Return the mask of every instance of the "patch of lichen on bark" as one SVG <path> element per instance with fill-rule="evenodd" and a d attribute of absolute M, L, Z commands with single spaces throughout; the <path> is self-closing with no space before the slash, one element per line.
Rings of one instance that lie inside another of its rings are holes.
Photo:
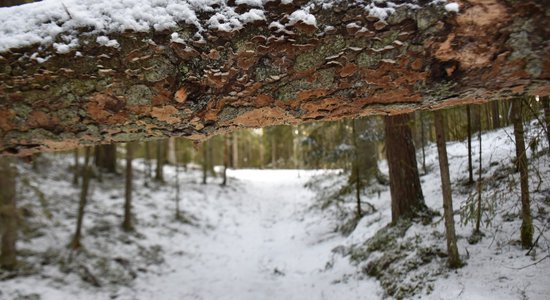
<path fill-rule="evenodd" d="M 274 95 L 274 99 L 281 100 L 286 102 L 290 100 L 296 99 L 299 92 L 303 92 L 308 90 L 317 89 L 330 89 L 335 87 L 335 72 L 334 68 L 328 68 L 326 69 L 322 69 L 318 71 L 313 75 L 315 78 L 314 80 L 306 79 L 306 78 L 295 80 L 290 80 L 284 85 L 275 91 Z"/>
<path fill-rule="evenodd" d="M 337 54 L 344 49 L 347 45 L 346 40 L 341 36 L 334 36 L 329 42 L 325 43 L 321 42 L 313 49 L 309 51 L 299 54 L 296 58 L 294 66 L 294 70 L 299 72 L 314 69 L 318 67 L 324 63 L 326 58 Z"/>

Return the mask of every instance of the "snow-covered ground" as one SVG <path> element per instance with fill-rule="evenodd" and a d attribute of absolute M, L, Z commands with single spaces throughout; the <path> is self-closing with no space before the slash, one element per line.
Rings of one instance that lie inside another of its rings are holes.
<path fill-rule="evenodd" d="M 70 156 L 48 154 L 40 160 L 37 173 L 25 165 L 19 165 L 19 201 L 24 225 L 19 243 L 21 270 L 18 276 L 0 272 L 0 299 L 306 299 L 381 299 L 385 291 L 377 279 L 365 275 L 366 263 L 384 253 L 374 253 L 364 262 L 350 261 L 350 249 L 357 249 L 391 220 L 388 187 L 381 187 L 375 192 L 365 192 L 364 198 L 378 210 L 363 217 L 351 234 L 346 237 L 334 229 L 344 221 L 334 208 L 318 209 L 319 194 L 324 189 L 336 188 L 346 179 L 337 171 L 272 170 L 229 170 L 229 186 L 221 187 L 219 178 L 211 179 L 207 185 L 200 184 L 200 172 L 192 169 L 180 174 L 182 219 L 175 219 L 174 167 L 165 167 L 167 183 L 162 186 L 151 182 L 144 188 L 143 161 L 136 161 L 135 199 L 136 233 L 126 233 L 120 230 L 123 207 L 123 178 L 104 176 L 103 182 L 93 181 L 84 224 L 82 251 L 72 253 L 66 248 L 74 230 L 79 189 L 71 185 Z M 462 225 L 460 216 L 468 197 L 476 189 L 461 185 L 467 170 L 465 142 L 452 142 L 448 146 L 454 192 L 459 251 L 467 265 L 455 272 L 445 269 L 445 258 L 436 256 L 408 273 L 407 277 L 393 279 L 411 283 L 423 282 L 424 286 L 414 297 L 432 299 L 546 299 L 550 293 L 550 259 L 542 259 L 549 254 L 548 230 L 550 202 L 549 159 L 547 154 L 531 158 L 532 209 L 536 228 L 535 238 L 543 231 L 538 244 L 528 257 L 519 244 L 519 190 L 511 182 L 518 175 L 510 172 L 514 150 L 511 128 L 483 135 L 483 161 L 487 190 L 484 194 L 484 205 L 488 208 L 491 224 L 481 227 L 486 236 L 478 244 L 470 245 L 467 240 L 473 228 L 472 223 Z M 445 250 L 441 217 L 435 217 L 433 223 L 427 225 L 413 224 L 399 241 L 421 240 L 419 247 Z M 428 173 L 421 178 L 426 202 L 431 209 L 442 211 L 436 148 L 431 144 L 427 149 Z M 409 259 L 422 256 L 414 251 Z M 541 139 L 539 149 L 547 145 Z M 478 144 L 474 140 L 475 158 Z M 353 209 L 352 199 L 346 205 Z"/>

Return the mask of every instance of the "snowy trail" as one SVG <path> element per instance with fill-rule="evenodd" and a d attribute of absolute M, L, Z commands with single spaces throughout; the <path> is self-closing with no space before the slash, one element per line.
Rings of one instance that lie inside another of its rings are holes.
<path fill-rule="evenodd" d="M 137 292 L 134 296 L 145 299 L 153 297 L 164 299 L 336 299 L 343 295 L 356 299 L 368 297 L 378 299 L 379 286 L 370 280 L 352 282 L 353 288 L 344 282 L 332 283 L 356 272 L 347 262 L 325 271 L 325 264 L 331 260 L 331 250 L 344 240 L 317 214 L 307 214 L 306 210 L 311 204 L 313 193 L 302 186 L 310 175 L 302 171 L 264 171 L 259 178 L 257 171 L 240 170 L 231 172 L 231 176 L 238 178 L 245 191 L 230 192 L 214 200 L 211 204 L 219 201 L 219 205 L 211 205 L 212 214 L 219 217 L 214 229 L 204 234 L 190 234 L 189 239 L 181 242 L 180 249 L 186 255 L 170 257 L 166 264 L 172 266 L 172 273 L 158 277 L 144 278 L 145 283 L 136 282 Z"/>

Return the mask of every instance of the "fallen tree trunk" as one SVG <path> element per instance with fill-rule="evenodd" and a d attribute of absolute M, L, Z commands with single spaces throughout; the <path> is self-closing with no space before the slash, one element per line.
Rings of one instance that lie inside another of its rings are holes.
<path fill-rule="evenodd" d="M 79 43 L 68 48 L 55 43 L 30 45 L 0 52 L 0 154 L 28 155 L 39 151 L 65 150 L 84 145 L 178 136 L 201 139 L 241 127 L 260 127 L 279 124 L 296 124 L 313 120 L 328 120 L 377 114 L 393 114 L 501 99 L 515 95 L 550 95 L 549 6 L 540 1 L 473 0 L 459 2 L 460 11 L 427 1 L 417 1 L 414 7 L 399 0 L 387 18 L 352 0 L 333 1 L 332 6 L 312 5 L 315 1 L 297 1 L 284 5 L 277 1 L 267 2 L 261 9 L 265 17 L 227 31 L 220 26 L 198 31 L 197 25 L 181 22 L 168 29 L 139 32 L 131 31 L 102 33 L 85 28 L 77 28 Z M 235 12 L 252 12 L 252 7 L 230 0 L 221 2 Z M 210 20 L 219 8 L 214 7 L 212 11 L 200 12 L 199 19 Z M 307 18 L 293 20 L 294 12 L 308 10 Z M 74 18 L 67 7 L 68 20 Z M 60 33 L 55 41 L 63 40 Z"/>

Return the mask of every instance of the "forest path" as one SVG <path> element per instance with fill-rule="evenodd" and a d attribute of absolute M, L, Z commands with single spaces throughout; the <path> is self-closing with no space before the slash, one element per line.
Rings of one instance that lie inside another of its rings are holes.
<path fill-rule="evenodd" d="M 210 219 L 216 225 L 200 234 L 190 234 L 189 239 L 175 244 L 185 253 L 180 256 L 170 256 L 166 263 L 172 267 L 172 273 L 146 279 L 151 286 L 138 294 L 145 297 L 148 292 L 160 299 L 337 299 L 344 295 L 356 299 L 363 299 L 370 294 L 375 298 L 378 287 L 370 281 L 339 282 L 345 277 L 355 272 L 347 262 L 338 267 L 325 270 L 327 262 L 332 260 L 331 250 L 344 240 L 317 212 L 307 210 L 312 204 L 314 193 L 303 187 L 312 172 L 288 170 L 239 170 L 230 172 L 231 176 L 239 180 L 238 187 L 219 188 L 216 193 L 206 186 L 204 190 L 205 201 L 209 201 Z"/>

